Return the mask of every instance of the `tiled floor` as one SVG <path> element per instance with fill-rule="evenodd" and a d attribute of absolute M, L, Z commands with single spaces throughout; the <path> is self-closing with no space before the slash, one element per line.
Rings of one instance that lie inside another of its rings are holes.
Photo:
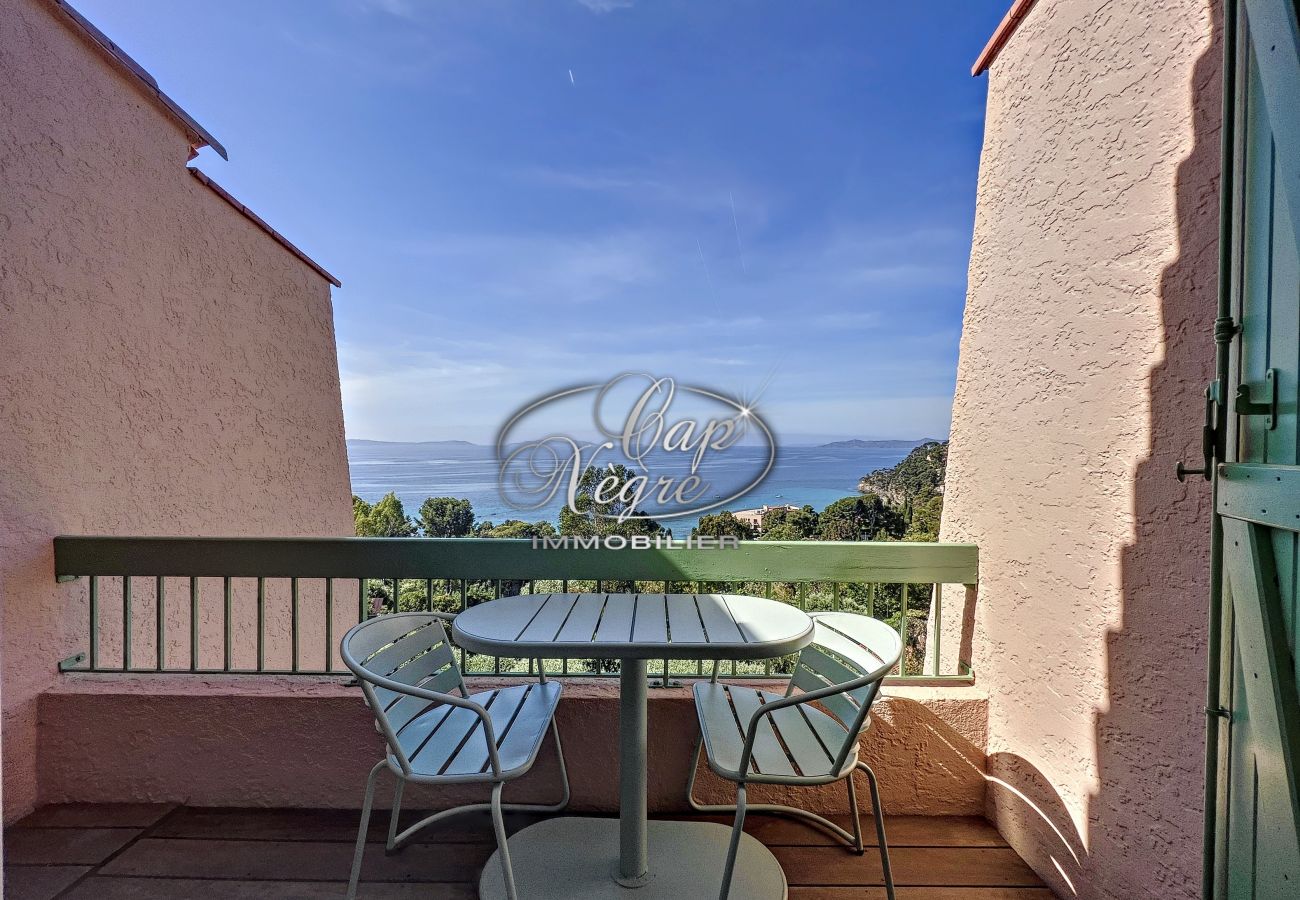
<path fill-rule="evenodd" d="M 4 842 L 6 900 L 49 900 L 56 897 L 80 900 L 217 900 L 313 900 L 343 897 L 358 814 L 348 811 L 304 810 L 236 810 L 136 805 L 106 806 L 46 806 L 5 832 Z M 887 824 L 896 883 L 901 900 L 1045 900 L 1053 896 L 988 823 L 976 818 L 893 817 Z M 362 896 L 379 900 L 474 900 L 479 872 L 495 847 L 487 817 L 464 817 L 453 827 L 432 828 L 406 849 L 388 857 L 382 842 L 387 817 L 380 813 L 373 824 L 363 870 Z M 791 900 L 871 900 L 883 897 L 878 854 L 872 848 L 861 858 L 837 846 L 819 832 L 788 820 L 754 815 L 746 827 L 778 856 L 789 880 Z M 517 818 L 512 829 L 533 820 Z"/>

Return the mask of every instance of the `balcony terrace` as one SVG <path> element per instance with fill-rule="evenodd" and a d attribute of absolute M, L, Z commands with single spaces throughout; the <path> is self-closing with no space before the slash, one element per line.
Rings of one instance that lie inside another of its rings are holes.
<path fill-rule="evenodd" d="M 64 537 L 55 540 L 55 571 L 86 649 L 60 662 L 62 678 L 40 698 L 42 807 L 9 832 L 11 896 L 117 896 L 149 896 L 243 896 L 333 896 L 346 873 L 364 774 L 382 750 L 361 696 L 337 657 L 337 640 L 352 623 L 400 607 L 456 609 L 502 595 L 551 591 L 730 592 L 778 598 L 810 610 L 841 609 L 874 615 L 897 628 L 908 650 L 877 705 L 861 751 L 880 776 L 883 802 L 894 826 L 899 886 L 918 889 L 901 897 L 1040 897 L 1042 884 L 984 820 L 983 699 L 963 654 L 963 635 L 975 598 L 979 551 L 969 544 L 753 542 L 731 549 L 564 550 L 535 548 L 529 541 L 485 539 L 228 539 Z M 592 659 L 540 661 L 566 687 L 557 719 L 567 745 L 587 748 L 570 768 L 574 810 L 617 811 L 617 663 Z M 649 804 L 655 816 L 681 817 L 695 724 L 688 683 L 708 673 L 706 663 L 667 660 L 651 668 Z M 417 845 L 387 860 L 376 846 L 365 866 L 372 896 L 406 896 L 398 883 L 436 883 L 466 893 L 490 851 L 491 830 L 481 822 L 431 830 Z M 835 897 L 880 884 L 879 858 L 853 855 L 806 826 L 755 815 L 746 827 L 775 849 L 800 897 Z M 539 662 L 478 656 L 459 651 L 472 690 L 535 676 Z M 770 787 L 765 794 L 839 816 L 844 794 L 833 786 L 795 791 Z M 546 796 L 557 763 L 547 747 L 535 770 L 510 788 L 517 802 Z M 780 686 L 787 660 L 723 665 L 722 677 Z M 480 788 L 412 791 L 420 805 L 441 808 L 479 798 Z M 697 788 L 708 803 L 726 801 L 727 786 L 705 773 Z"/>

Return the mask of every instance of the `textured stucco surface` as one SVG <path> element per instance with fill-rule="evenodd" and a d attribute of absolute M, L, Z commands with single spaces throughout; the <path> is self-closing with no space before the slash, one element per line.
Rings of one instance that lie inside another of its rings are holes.
<path fill-rule="evenodd" d="M 366 773 L 382 753 L 382 743 L 358 689 L 332 679 L 82 675 L 65 678 L 39 698 L 42 802 L 182 801 L 192 805 L 358 807 Z M 879 776 L 883 804 L 888 812 L 936 815 L 981 814 L 985 808 L 984 755 L 987 697 L 975 688 L 937 689 L 890 688 L 874 708 L 872 725 L 861 742 L 863 757 Z M 613 811 L 618 807 L 618 683 L 568 679 L 557 715 L 569 763 L 574 809 Z M 653 811 L 684 810 L 684 792 L 697 724 L 689 687 L 651 690 L 649 716 L 650 803 Z M 847 796 L 842 784 L 819 788 L 754 787 L 749 799 L 775 799 L 812 809 L 843 812 Z M 534 770 L 506 791 L 509 799 L 541 801 L 554 794 L 558 776 L 549 738 Z M 412 795 L 420 805 L 436 808 L 483 797 L 483 788 L 442 788 Z M 734 787 L 703 769 L 696 796 L 706 802 L 734 802 Z M 485 690 L 497 682 L 471 678 L 470 690 Z M 870 797 L 864 779 L 858 794 L 867 811 Z"/>
<path fill-rule="evenodd" d="M 952 431 L 942 539 L 980 544 L 981 576 L 970 647 L 979 683 L 989 694 L 989 811 L 1014 847 L 1064 896 L 1179 899 L 1199 894 L 1209 512 L 1208 485 L 1174 480 L 1175 461 L 1198 463 L 1203 386 L 1212 378 L 1216 264 L 1220 67 L 1216 14 L 1206 0 L 1150 0 L 1141 4 L 1073 0 L 1038 3 L 991 68 L 986 128 Z"/>
<path fill-rule="evenodd" d="M 0 19 L 0 408 L 0 613 L 3 617 L 3 736 L 5 815 L 11 821 L 38 801 L 37 694 L 54 683 L 57 660 L 86 648 L 85 586 L 54 584 L 51 537 L 60 533 L 208 535 L 345 535 L 352 527 L 329 286 L 321 277 L 184 170 L 189 144 L 182 128 L 39 0 L 9 0 Z M 188 602 L 168 607 L 178 639 L 188 625 Z"/>

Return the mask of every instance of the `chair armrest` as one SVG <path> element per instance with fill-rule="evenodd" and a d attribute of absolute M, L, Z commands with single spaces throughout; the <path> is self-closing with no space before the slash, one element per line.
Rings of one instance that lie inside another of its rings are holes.
<path fill-rule="evenodd" d="M 501 771 L 494 728 L 485 707 L 467 698 L 409 685 L 369 673 L 362 681 L 408 696 L 433 702 L 444 703 L 476 712 L 481 721 L 488 746 L 488 752 L 493 776 L 499 776 Z M 391 743 L 396 743 L 396 735 L 390 733 L 385 735 Z"/>
<path fill-rule="evenodd" d="M 741 774 L 747 773 L 760 720 L 778 710 L 804 703 L 808 703 L 863 687 L 875 680 L 870 675 L 856 680 L 794 695 L 788 695 L 761 705 L 756 709 L 747 725 L 739 770 Z M 863 730 L 859 728 L 858 734 Z"/>

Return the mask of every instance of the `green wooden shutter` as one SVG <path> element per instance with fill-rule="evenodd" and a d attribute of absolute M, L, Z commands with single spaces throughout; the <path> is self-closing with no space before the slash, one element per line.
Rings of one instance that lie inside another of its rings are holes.
<path fill-rule="evenodd" d="M 1221 326 L 1219 399 L 1222 459 L 1215 469 L 1217 568 L 1222 612 L 1218 656 L 1212 660 L 1211 702 L 1217 697 L 1223 709 L 1211 711 L 1212 840 L 1207 853 L 1207 892 L 1218 898 L 1300 898 L 1300 682 L 1295 663 L 1300 621 L 1296 608 L 1300 582 L 1300 388 L 1300 226 L 1300 32 L 1294 0 L 1241 0 L 1228 4 L 1226 83 L 1229 93 L 1225 126 L 1232 130 L 1224 162 L 1226 266 L 1223 281 L 1232 328 Z"/>

